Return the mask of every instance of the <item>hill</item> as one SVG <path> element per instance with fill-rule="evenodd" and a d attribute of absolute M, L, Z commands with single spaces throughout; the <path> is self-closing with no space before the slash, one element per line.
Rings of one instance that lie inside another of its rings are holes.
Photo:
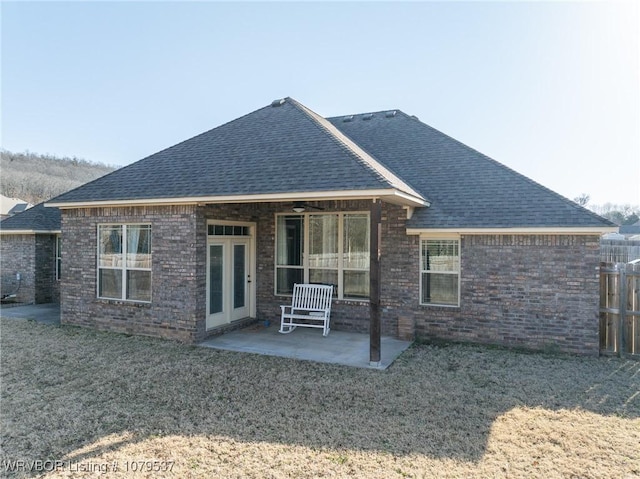
<path fill-rule="evenodd" d="M 0 153 L 0 194 L 21 199 L 33 204 L 37 204 L 111 172 L 117 168 L 100 163 L 96 163 L 74 157 L 73 158 L 65 157 L 61 158 L 46 154 L 39 154 L 30 152 L 16 153 L 2 149 Z"/>

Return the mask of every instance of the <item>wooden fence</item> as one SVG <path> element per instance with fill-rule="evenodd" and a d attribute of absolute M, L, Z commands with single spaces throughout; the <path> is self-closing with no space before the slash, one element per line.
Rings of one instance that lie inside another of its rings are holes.
<path fill-rule="evenodd" d="M 640 358 L 640 263 L 634 264 L 618 264 L 602 263 L 600 269 L 600 350 L 602 354 L 615 354 L 619 356 L 634 355 Z"/>

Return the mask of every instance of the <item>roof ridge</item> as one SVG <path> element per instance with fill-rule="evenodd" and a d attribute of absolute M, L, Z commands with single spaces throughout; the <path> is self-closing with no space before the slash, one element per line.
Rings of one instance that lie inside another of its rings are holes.
<path fill-rule="evenodd" d="M 364 116 L 368 115 L 385 114 L 389 112 L 400 112 L 404 113 L 400 109 L 394 108 L 386 109 L 368 112 L 352 113 L 353 114 L 336 115 L 324 118 L 329 121 L 342 119 L 346 117 Z"/>
<path fill-rule="evenodd" d="M 285 100 L 301 111 L 313 121 L 335 141 L 348 149 L 354 155 L 357 160 L 393 187 L 397 187 L 407 193 L 428 202 L 424 196 L 411 186 L 399 176 L 370 154 L 354 141 L 323 117 L 291 97 L 286 97 Z"/>
<path fill-rule="evenodd" d="M 400 110 L 396 110 L 398 114 L 402 114 L 410 120 L 416 121 L 423 127 L 438 133 L 449 139 L 466 149 L 474 152 L 481 156 L 484 160 L 494 164 L 504 169 L 529 183 L 533 186 L 547 193 L 551 193 L 559 199 L 575 209 L 587 213 L 596 219 L 608 223 L 613 226 L 616 226 L 613 222 L 584 207 L 555 191 L 545 186 L 529 177 L 475 149 L 447 134 L 419 120 L 416 116 L 410 115 Z"/>

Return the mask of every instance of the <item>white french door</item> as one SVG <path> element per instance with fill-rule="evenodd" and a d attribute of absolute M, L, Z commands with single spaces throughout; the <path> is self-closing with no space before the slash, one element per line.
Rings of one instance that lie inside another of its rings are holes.
<path fill-rule="evenodd" d="M 250 316 L 251 312 L 252 287 L 251 278 L 251 243 L 249 238 L 228 238 L 222 237 L 210 237 L 207 247 L 207 303 L 206 326 L 209 329 L 226 324 L 232 321 Z"/>

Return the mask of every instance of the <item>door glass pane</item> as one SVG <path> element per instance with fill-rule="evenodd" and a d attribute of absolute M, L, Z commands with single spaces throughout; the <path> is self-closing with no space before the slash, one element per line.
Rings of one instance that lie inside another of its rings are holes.
<path fill-rule="evenodd" d="M 245 258 L 246 246 L 243 244 L 238 244 L 233 246 L 233 285 L 234 289 L 233 298 L 233 305 L 234 309 L 245 307 L 245 286 L 246 270 L 245 265 L 246 261 Z"/>
<path fill-rule="evenodd" d="M 209 274 L 210 285 L 209 283 L 209 314 L 215 314 L 223 311 L 223 245 L 210 245 L 210 251 Z"/>

